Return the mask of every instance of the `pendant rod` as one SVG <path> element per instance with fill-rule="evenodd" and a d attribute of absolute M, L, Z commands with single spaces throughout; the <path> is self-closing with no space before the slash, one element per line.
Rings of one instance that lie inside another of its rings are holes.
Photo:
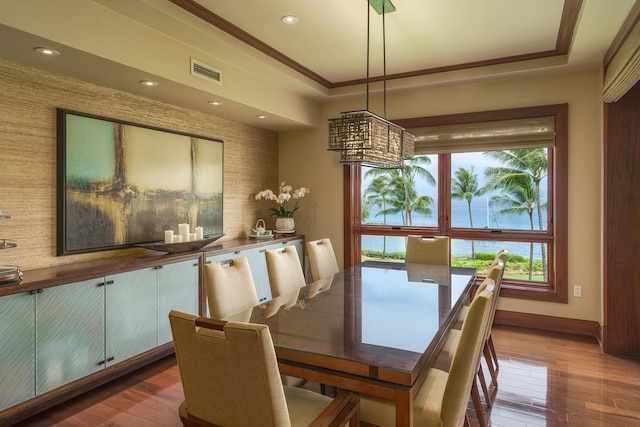
<path fill-rule="evenodd" d="M 366 110 L 369 111 L 369 86 L 370 64 L 370 6 L 367 1 L 367 38 L 366 61 L 367 61 L 366 68 Z"/>
<path fill-rule="evenodd" d="M 386 103 L 387 96 L 386 91 L 387 82 L 386 79 L 386 47 L 385 14 L 385 6 L 384 8 L 385 1 L 383 0 L 382 8 L 383 38 L 383 116 L 386 120 L 387 115 L 386 108 L 387 101 Z"/>

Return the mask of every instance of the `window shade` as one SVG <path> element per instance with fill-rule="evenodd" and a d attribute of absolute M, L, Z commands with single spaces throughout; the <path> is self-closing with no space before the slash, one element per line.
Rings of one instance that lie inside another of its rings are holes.
<path fill-rule="evenodd" d="M 625 41 L 610 62 L 606 69 L 604 81 L 603 96 L 603 101 L 608 103 L 617 101 L 640 80 L 640 22 L 637 22 Z"/>
<path fill-rule="evenodd" d="M 489 151 L 553 146 L 555 142 L 555 123 L 554 116 L 514 119 L 506 120 L 433 126 L 407 129 L 416 136 L 415 154 L 432 154 L 483 151 Z"/>

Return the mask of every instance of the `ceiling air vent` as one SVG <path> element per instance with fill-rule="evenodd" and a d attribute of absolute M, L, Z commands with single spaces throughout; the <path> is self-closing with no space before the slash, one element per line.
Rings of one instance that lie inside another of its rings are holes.
<path fill-rule="evenodd" d="M 201 62 L 192 58 L 191 59 L 191 75 L 197 76 L 214 82 L 218 84 L 222 84 L 222 71 Z"/>

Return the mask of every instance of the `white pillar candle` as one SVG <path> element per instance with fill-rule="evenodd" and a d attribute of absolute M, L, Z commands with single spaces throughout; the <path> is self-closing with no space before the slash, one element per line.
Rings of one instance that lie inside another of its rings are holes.
<path fill-rule="evenodd" d="M 196 239 L 196 233 L 189 233 L 189 241 L 195 241 Z"/>
<path fill-rule="evenodd" d="M 181 237 L 183 242 L 185 242 L 189 241 L 189 239 L 190 227 L 188 223 L 182 223 L 178 225 L 179 234 Z"/>
<path fill-rule="evenodd" d="M 165 230 L 164 233 L 165 239 L 165 243 L 168 244 L 173 243 L 174 234 L 173 230 Z"/>
<path fill-rule="evenodd" d="M 203 231 L 203 227 L 195 227 L 196 237 L 197 240 L 202 240 L 204 237 Z"/>
<path fill-rule="evenodd" d="M 174 235 L 173 238 L 173 243 L 181 243 L 182 241 L 182 236 L 180 235 Z"/>

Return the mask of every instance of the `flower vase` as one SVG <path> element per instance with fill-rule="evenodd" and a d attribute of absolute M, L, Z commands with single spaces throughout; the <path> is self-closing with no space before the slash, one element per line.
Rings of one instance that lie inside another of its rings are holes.
<path fill-rule="evenodd" d="M 295 227 L 294 219 L 292 218 L 277 218 L 276 221 L 276 230 L 279 231 L 294 231 Z"/>

